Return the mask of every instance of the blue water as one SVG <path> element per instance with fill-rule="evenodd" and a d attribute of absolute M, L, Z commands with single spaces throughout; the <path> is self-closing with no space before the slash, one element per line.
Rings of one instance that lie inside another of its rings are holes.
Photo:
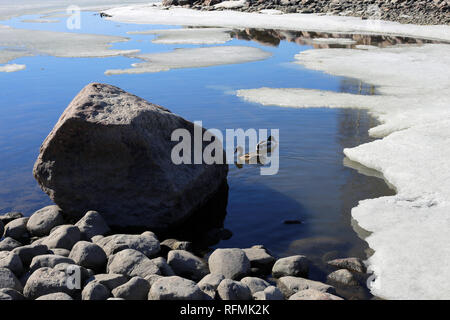
<path fill-rule="evenodd" d="M 311 47 L 283 41 L 276 47 L 249 41 L 235 39 L 223 45 L 243 45 L 257 47 L 273 53 L 272 58 L 250 63 L 134 75 L 103 75 L 106 69 L 129 68 L 131 64 L 140 60 L 123 57 L 93 58 L 57 58 L 49 56 L 23 57 L 11 63 L 26 64 L 26 70 L 12 73 L 0 73 L 0 157 L 0 213 L 15 210 L 30 214 L 51 202 L 39 188 L 32 176 L 32 168 L 41 144 L 73 97 L 89 82 L 103 82 L 112 84 L 157 104 L 161 105 L 191 121 L 202 120 L 205 127 L 224 130 L 228 128 L 275 128 L 280 130 L 280 171 L 275 176 L 260 176 L 258 168 L 247 166 L 240 170 L 230 165 L 229 180 L 230 191 L 225 226 L 233 232 L 231 239 L 220 242 L 219 247 L 247 247 L 257 244 L 263 244 L 278 256 L 290 254 L 305 254 L 318 261 L 331 257 L 357 256 L 367 258 L 367 245 L 352 228 L 350 211 L 359 200 L 392 194 L 383 181 L 377 178 L 364 176 L 343 165 L 343 148 L 355 146 L 370 141 L 366 131 L 377 123 L 365 111 L 346 109 L 294 109 L 262 106 L 245 102 L 229 92 L 233 90 L 263 87 L 289 87 L 318 89 L 353 93 L 360 84 L 354 80 L 332 76 L 291 64 L 294 55 Z M 196 47 L 192 45 L 163 45 L 151 43 L 152 35 L 128 35 L 127 31 L 169 28 L 165 26 L 125 24 L 107 21 L 92 13 L 82 13 L 82 29 L 75 32 L 127 36 L 131 41 L 113 44 L 114 49 L 139 49 L 143 52 L 162 52 L 181 47 Z M 22 19 L 33 19 L 37 16 L 24 16 L 3 23 L 18 28 L 74 32 L 66 29 L 64 18 L 60 23 L 21 23 Z M 286 225 L 283 220 L 301 220 L 302 224 Z M 318 271 L 317 278 L 324 276 Z"/>

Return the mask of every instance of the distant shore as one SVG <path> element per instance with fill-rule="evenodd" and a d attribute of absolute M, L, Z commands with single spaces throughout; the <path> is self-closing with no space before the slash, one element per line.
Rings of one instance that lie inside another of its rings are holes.
<path fill-rule="evenodd" d="M 425 25 L 429 25 L 450 24 L 450 0 L 426 0 L 422 1 L 400 0 L 381 0 L 367 1 L 345 0 L 320 0 L 316 1 L 308 0 L 239 0 L 231 1 L 209 0 L 163 0 L 163 5 L 170 6 L 176 5 L 183 6 L 188 6 L 193 9 L 210 11 L 213 10 L 233 10 L 245 12 L 257 12 L 263 10 L 278 10 L 284 13 L 305 13 L 326 14 L 361 17 L 364 19 L 378 19 L 403 23 L 409 23 Z"/>

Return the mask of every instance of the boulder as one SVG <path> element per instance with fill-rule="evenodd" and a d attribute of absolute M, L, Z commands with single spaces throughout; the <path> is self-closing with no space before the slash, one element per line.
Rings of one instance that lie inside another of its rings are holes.
<path fill-rule="evenodd" d="M 57 265 L 63 263 L 74 264 L 75 262 L 71 259 L 67 257 L 55 255 L 53 254 L 46 254 L 44 255 L 39 255 L 34 257 L 31 262 L 30 267 L 30 272 L 32 273 L 36 270 L 40 268 L 45 267 L 53 268 Z"/>
<path fill-rule="evenodd" d="M 221 281 L 225 279 L 223 275 L 215 274 L 208 274 L 200 281 L 197 284 L 201 290 L 213 299 L 215 299 L 215 298 L 217 294 L 217 289 Z"/>
<path fill-rule="evenodd" d="M 301 255 L 289 256 L 291 257 L 282 258 L 276 261 L 272 269 L 272 275 L 276 278 L 287 276 L 292 276 L 307 277 L 309 269 L 309 263 L 306 257 Z"/>
<path fill-rule="evenodd" d="M 155 256 L 159 252 L 160 248 L 160 244 L 158 240 L 154 234 L 150 232 L 145 232 L 139 235 L 123 234 L 117 234 L 105 237 L 96 241 L 96 244 L 103 248 L 107 256 L 112 255 L 122 250 L 127 249 L 133 249 L 139 251 L 145 255 L 150 258 Z"/>
<path fill-rule="evenodd" d="M 82 239 L 86 240 L 90 240 L 95 236 L 103 236 L 111 231 L 107 224 L 103 218 L 98 212 L 94 211 L 88 211 L 75 225 L 78 227 L 81 233 Z"/>
<path fill-rule="evenodd" d="M 168 265 L 166 259 L 165 259 L 162 257 L 158 257 L 150 260 L 159 268 L 160 272 L 163 276 L 171 276 L 175 275 L 175 273 L 172 268 Z"/>
<path fill-rule="evenodd" d="M 90 282 L 83 288 L 82 293 L 82 300 L 106 300 L 110 297 L 111 293 L 107 286 L 104 285 L 99 282 L 93 281 L 91 282 Z"/>
<path fill-rule="evenodd" d="M 29 218 L 27 217 L 23 217 L 25 218 L 21 218 L 13 220 L 7 224 L 4 228 L 4 237 L 9 237 L 19 241 L 30 236 L 29 235 L 26 225 Z"/>
<path fill-rule="evenodd" d="M 240 282 L 229 279 L 222 280 L 217 289 L 219 297 L 223 300 L 252 300 L 252 295 L 250 289 L 244 284 Z"/>
<path fill-rule="evenodd" d="M 111 291 L 117 287 L 127 282 L 128 280 L 126 276 L 119 274 L 107 273 L 109 274 L 98 274 L 91 277 L 88 281 L 89 282 L 97 282 L 102 284 L 106 286 Z"/>
<path fill-rule="evenodd" d="M 75 293 L 75 289 L 70 289 L 67 285 L 67 280 L 66 273 L 62 271 L 52 269 L 47 267 L 42 267 L 44 268 L 37 269 L 28 279 L 23 290 L 24 296 L 30 299 L 35 299 L 41 296 L 53 293 L 63 292 L 70 295 Z"/>
<path fill-rule="evenodd" d="M 0 251 L 10 251 L 14 249 L 22 246 L 22 243 L 10 237 L 7 237 L 0 241 Z"/>
<path fill-rule="evenodd" d="M 77 264 L 86 268 L 99 272 L 104 270 L 107 262 L 107 257 L 103 249 L 99 246 L 93 243 L 85 241 L 78 241 L 73 247 L 70 253 L 69 257 Z"/>
<path fill-rule="evenodd" d="M 48 235 L 53 228 L 64 223 L 63 213 L 59 207 L 55 205 L 51 205 L 43 208 L 33 213 L 30 217 L 27 223 L 27 229 L 31 235 L 40 237 Z"/>
<path fill-rule="evenodd" d="M 37 298 L 34 300 L 73 300 L 72 297 L 65 293 L 61 292 L 56 292 L 58 293 L 53 293 L 44 295 Z"/>
<path fill-rule="evenodd" d="M 144 279 L 140 277 L 133 277 L 126 283 L 120 286 L 115 288 L 112 292 L 113 296 L 117 298 L 122 298 L 126 300 L 147 300 L 149 291 L 150 290 L 150 286 L 149 282 Z"/>
<path fill-rule="evenodd" d="M 183 250 L 173 250 L 168 253 L 168 257 L 167 261 L 168 265 L 172 268 L 176 275 L 196 281 L 200 280 L 209 273 L 209 269 L 205 261 L 197 257 L 191 253 L 187 251 Z"/>
<path fill-rule="evenodd" d="M 366 271 L 366 267 L 361 259 L 352 257 L 354 258 L 333 259 L 335 260 L 328 261 L 327 264 L 336 268 L 341 269 L 346 269 L 350 271 L 361 273 L 365 273 Z"/>
<path fill-rule="evenodd" d="M 49 253 L 56 255 L 67 257 L 69 256 L 70 252 L 69 250 L 60 248 L 54 248 L 50 250 L 49 249 Z"/>
<path fill-rule="evenodd" d="M 150 290 L 148 299 L 151 300 L 206 300 L 210 298 L 204 293 L 200 289 L 194 281 L 177 276 L 172 276 L 170 277 L 163 277 L 158 280 L 152 285 Z"/>
<path fill-rule="evenodd" d="M 268 286 L 262 291 L 257 292 L 253 294 L 253 299 L 256 300 L 284 300 L 284 296 L 283 294 L 277 287 L 273 286 Z"/>
<path fill-rule="evenodd" d="M 16 219 L 22 218 L 23 216 L 23 214 L 19 212 L 9 212 L 2 215 L 0 215 L 0 221 L 5 225 L 12 221 Z"/>
<path fill-rule="evenodd" d="M 34 167 L 33 173 L 41 188 L 68 216 L 79 219 L 81 213 L 93 210 L 100 211 L 110 227 L 127 228 L 148 228 L 152 230 L 165 230 L 170 227 L 178 225 L 205 205 L 217 192 L 225 182 L 229 165 L 225 164 L 182 164 L 172 161 L 172 149 L 180 143 L 171 139 L 173 132 L 177 129 L 185 129 L 193 135 L 195 125 L 164 108 L 153 104 L 111 85 L 96 83 L 90 83 L 74 98 L 40 148 L 40 153 Z M 203 141 L 202 150 L 211 142 Z M 195 131 L 205 132 L 205 129 L 196 127 Z"/>
<path fill-rule="evenodd" d="M 257 246 L 253 246 L 255 247 L 244 249 L 243 249 L 246 255 L 250 262 L 252 268 L 256 268 L 260 269 L 263 273 L 270 273 L 271 270 L 275 262 L 275 259 L 265 248 Z"/>
<path fill-rule="evenodd" d="M 18 254 L 21 259 L 24 267 L 28 267 L 35 256 L 43 255 L 48 253 L 48 248 L 46 245 L 42 245 L 38 244 L 39 245 L 31 244 L 33 245 L 28 245 L 19 247 L 12 250 L 12 252 Z"/>
<path fill-rule="evenodd" d="M 150 259 L 140 252 L 132 249 L 126 249 L 117 253 L 109 258 L 107 266 L 107 272 L 110 273 L 121 274 L 130 277 L 138 276 L 144 278 L 151 274 L 160 274 L 160 270 Z"/>
<path fill-rule="evenodd" d="M 192 251 L 193 247 L 192 242 L 188 241 L 181 241 L 174 239 L 167 239 L 162 242 L 161 243 L 161 249 L 164 249 L 165 253 L 166 253 L 171 250 L 179 250 Z"/>
<path fill-rule="evenodd" d="M 80 285 L 86 283 L 88 279 L 89 279 L 95 275 L 93 271 L 90 269 L 85 268 L 76 264 L 70 263 L 59 263 L 52 269 L 64 272 L 67 275 L 71 275 L 75 276 L 75 274 L 77 274 L 81 276 L 81 280 Z"/>
<path fill-rule="evenodd" d="M 318 291 L 328 293 L 335 294 L 335 287 L 320 282 L 302 278 L 298 277 L 289 276 L 285 276 L 277 280 L 277 285 L 282 292 L 286 298 L 288 298 L 297 292 L 309 289 L 314 289 Z"/>
<path fill-rule="evenodd" d="M 23 292 L 23 287 L 19 280 L 11 270 L 7 268 L 0 268 L 0 289 L 7 288 L 13 289 L 19 292 Z"/>
<path fill-rule="evenodd" d="M 329 293 L 323 292 L 313 289 L 306 289 L 308 290 L 303 290 L 296 293 L 291 296 L 290 296 L 289 300 L 345 300 L 335 295 Z"/>
<path fill-rule="evenodd" d="M 229 279 L 239 279 L 248 274 L 250 270 L 250 262 L 247 257 L 245 253 L 242 249 L 234 248 L 229 249 L 217 249 L 209 256 L 208 262 L 211 273 L 220 274 Z"/>
<path fill-rule="evenodd" d="M 74 245 L 81 239 L 81 235 L 80 231 L 77 226 L 69 225 L 63 225 L 56 227 L 44 241 L 41 242 L 49 248 L 61 248 L 71 250 Z"/>
<path fill-rule="evenodd" d="M 163 276 L 156 274 L 151 274 L 147 276 L 144 279 L 149 283 L 150 287 L 158 280 L 161 278 L 163 278 Z"/>
<path fill-rule="evenodd" d="M 341 269 L 336 271 L 335 271 L 328 275 L 327 278 L 327 283 L 338 286 L 358 286 L 359 284 L 358 282 L 350 271 L 346 269 Z"/>
<path fill-rule="evenodd" d="M 25 298 L 21 293 L 13 289 L 9 288 L 4 288 L 0 289 L 0 300 L 24 300 Z"/>
<path fill-rule="evenodd" d="M 253 294 L 260 291 L 264 291 L 266 288 L 270 286 L 270 284 L 266 281 L 262 279 L 255 277 L 246 277 L 242 279 L 241 278 L 241 282 L 247 286 L 250 290 L 252 294 Z"/>
<path fill-rule="evenodd" d="M 4 251 L 0 251 L 0 268 L 7 268 L 13 272 L 16 276 L 19 276 L 23 274 L 24 270 L 22 262 L 18 254 L 12 252 Z"/>

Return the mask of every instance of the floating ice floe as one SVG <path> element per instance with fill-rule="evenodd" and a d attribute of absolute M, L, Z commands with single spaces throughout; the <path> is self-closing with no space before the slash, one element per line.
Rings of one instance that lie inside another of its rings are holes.
<path fill-rule="evenodd" d="M 128 32 L 128 34 L 146 34 L 157 35 L 156 39 L 152 40 L 153 43 L 164 44 L 220 44 L 231 40 L 230 33 L 231 29 L 223 28 L 183 28 L 181 29 L 169 29 L 159 30 L 137 31 Z"/>
<path fill-rule="evenodd" d="M 56 19 L 45 19 L 41 18 L 39 19 L 26 19 L 21 21 L 24 23 L 57 23 L 60 21 Z"/>
<path fill-rule="evenodd" d="M 5 65 L 0 65 L 0 72 L 14 72 L 22 70 L 23 70 L 27 67 L 25 65 L 15 64 L 7 64 Z"/>
<path fill-rule="evenodd" d="M 128 23 L 177 25 L 241 28 L 258 28 L 326 32 L 357 33 L 382 34 L 388 34 L 402 36 L 407 36 L 450 41 L 450 26 L 438 26 L 406 25 L 394 22 L 375 20 L 363 20 L 357 17 L 335 16 L 296 13 L 276 15 L 242 12 L 228 10 L 222 11 L 203 11 L 184 8 L 171 8 L 164 11 L 160 6 L 146 5 L 132 5 L 121 7 L 113 8 L 104 12 L 112 16 L 109 20 Z"/>
<path fill-rule="evenodd" d="M 218 47 L 188 48 L 176 49 L 170 52 L 137 55 L 133 57 L 147 61 L 145 62 L 132 64 L 133 68 L 127 69 L 118 69 L 108 70 L 104 73 L 108 75 L 129 73 L 130 74 L 147 73 L 166 71 L 173 69 L 188 68 L 196 68 L 221 65 L 243 63 L 266 59 L 273 54 L 262 50 L 258 48 L 241 46 L 220 46 Z"/>
<path fill-rule="evenodd" d="M 377 86 L 378 96 L 371 96 L 302 89 L 274 89 L 266 88 L 238 91 L 237 95 L 247 100 L 267 105 L 278 105 L 288 107 L 353 107 L 365 108 L 381 121 L 380 125 L 370 130 L 371 135 L 385 138 L 353 148 L 344 150 L 345 155 L 351 160 L 383 173 L 386 180 L 396 187 L 397 195 L 361 201 L 351 214 L 361 227 L 372 233 L 365 239 L 375 252 L 368 260 L 369 268 L 377 277 L 371 286 L 372 294 L 389 299 L 450 299 L 450 260 L 450 76 L 450 46 L 442 44 L 417 47 L 395 47 L 371 50 L 329 49 L 304 51 L 296 56 L 297 62 L 309 68 L 340 76 L 355 78 Z"/>

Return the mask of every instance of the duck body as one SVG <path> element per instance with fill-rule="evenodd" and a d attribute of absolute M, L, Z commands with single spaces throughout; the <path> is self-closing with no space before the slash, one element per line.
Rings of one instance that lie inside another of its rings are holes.
<path fill-rule="evenodd" d="M 256 149 L 256 153 L 259 154 L 265 154 L 270 153 L 275 150 L 278 145 L 278 143 L 274 137 L 272 136 L 268 136 L 270 137 L 266 140 L 268 141 L 262 141 L 257 144 Z"/>
<path fill-rule="evenodd" d="M 243 148 L 240 146 L 238 146 L 235 151 L 236 154 L 237 152 L 238 163 L 243 164 L 241 163 L 250 164 L 264 164 L 264 156 L 259 154 L 258 152 L 252 152 L 244 154 L 243 153 Z"/>

